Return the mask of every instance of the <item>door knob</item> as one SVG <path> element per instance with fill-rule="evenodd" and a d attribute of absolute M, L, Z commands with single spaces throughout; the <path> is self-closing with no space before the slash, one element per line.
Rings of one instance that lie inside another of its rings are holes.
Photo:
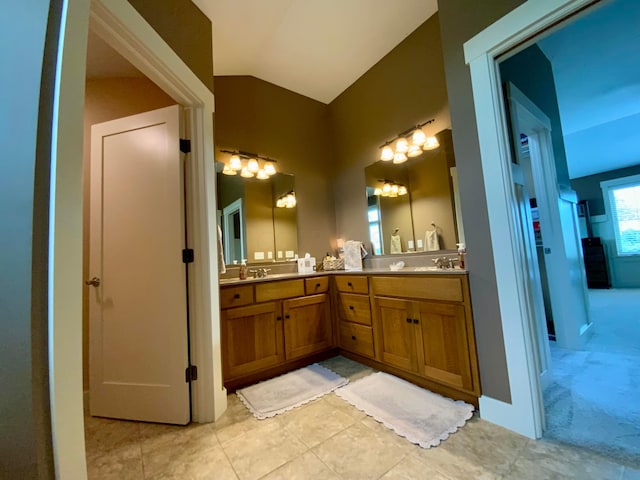
<path fill-rule="evenodd" d="M 85 284 L 88 285 L 96 287 L 100 285 L 101 281 L 100 278 L 96 277 L 94 277 L 89 280 L 85 281 Z"/>

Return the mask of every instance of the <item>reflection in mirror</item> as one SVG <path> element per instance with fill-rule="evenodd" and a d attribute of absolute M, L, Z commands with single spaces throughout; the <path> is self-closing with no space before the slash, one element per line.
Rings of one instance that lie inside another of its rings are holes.
<path fill-rule="evenodd" d="M 450 130 L 444 130 L 437 135 L 441 148 L 425 152 L 401 164 L 379 161 L 365 168 L 369 230 L 374 254 L 405 253 L 455 249 L 458 241 L 458 229 L 454 198 L 454 185 L 451 168 L 455 166 Z M 394 185 L 398 187 L 398 193 L 389 195 L 381 194 L 386 183 L 390 189 Z M 400 195 L 401 187 L 406 187 L 408 193 Z"/>
<path fill-rule="evenodd" d="M 295 188 L 293 175 L 278 173 L 266 180 L 223 175 L 220 171 L 217 175 L 217 205 L 222 218 L 220 222 L 223 233 L 223 246 L 225 254 L 225 263 L 230 264 L 235 262 L 240 263 L 242 259 L 247 259 L 248 263 L 282 261 L 294 257 L 297 252 L 297 208 L 276 208 L 277 197 L 285 193 L 294 192 Z"/>

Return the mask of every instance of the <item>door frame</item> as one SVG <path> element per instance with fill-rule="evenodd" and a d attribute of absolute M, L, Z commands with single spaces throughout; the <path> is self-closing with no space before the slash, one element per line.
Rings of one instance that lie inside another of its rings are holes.
<path fill-rule="evenodd" d="M 186 109 L 186 131 L 190 133 L 192 147 L 187 179 L 189 185 L 187 219 L 191 241 L 197 260 L 189 270 L 191 313 L 190 349 L 192 361 L 199 369 L 198 381 L 192 384 L 192 419 L 197 422 L 212 422 L 226 410 L 226 393 L 222 380 L 220 344 L 218 274 L 216 258 L 218 253 L 215 217 L 215 186 L 213 128 L 214 97 L 212 93 L 127 0 L 65 0 L 63 7 L 56 70 L 53 123 L 50 213 L 49 308 L 49 370 L 52 434 L 56 477 L 86 479 L 82 386 L 82 143 L 87 34 L 90 19 L 97 34 L 144 74 Z"/>
<path fill-rule="evenodd" d="M 520 279 L 525 278 L 526 272 L 522 266 L 526 253 L 518 240 L 510 171 L 510 147 L 497 58 L 505 53 L 512 55 L 534 43 L 533 37 L 594 2 L 590 0 L 546 0 L 542 2 L 526 2 L 475 36 L 464 44 L 465 61 L 470 67 L 471 78 L 484 184 L 486 195 L 499 303 L 511 396 L 511 404 L 484 396 L 479 399 L 480 410 L 483 418 L 532 438 L 537 438 L 542 429 L 540 408 L 536 388 L 539 382 L 533 358 L 528 353 L 535 347 L 527 330 L 535 319 L 531 318 L 526 306 L 526 298 Z"/>

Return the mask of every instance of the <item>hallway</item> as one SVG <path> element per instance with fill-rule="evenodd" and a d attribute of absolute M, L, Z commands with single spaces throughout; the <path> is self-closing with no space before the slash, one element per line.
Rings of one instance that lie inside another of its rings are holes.
<path fill-rule="evenodd" d="M 590 307 L 593 333 L 583 351 L 575 351 L 558 348 L 551 342 L 553 381 L 544 393 L 547 427 L 544 437 L 601 452 L 636 468 L 640 468 L 640 384 L 640 289 L 612 289 L 608 290 L 589 290 Z"/>

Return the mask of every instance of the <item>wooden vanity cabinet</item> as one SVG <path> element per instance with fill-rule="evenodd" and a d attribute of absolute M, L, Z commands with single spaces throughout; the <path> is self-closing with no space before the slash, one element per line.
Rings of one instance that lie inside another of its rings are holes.
<path fill-rule="evenodd" d="M 325 277 L 305 286 L 307 279 L 271 281 L 239 286 L 222 286 L 220 290 L 221 308 L 221 324 L 223 372 L 225 385 L 239 385 L 253 381 L 263 372 L 286 366 L 288 362 L 298 360 L 332 348 L 331 308 Z M 304 295 L 310 289 L 324 293 Z"/>
<path fill-rule="evenodd" d="M 369 294 L 368 279 L 365 275 L 337 275 L 335 279 L 336 291 L 336 312 L 338 320 L 339 338 L 339 345 L 342 349 L 374 359 L 374 341 Z"/>
<path fill-rule="evenodd" d="M 375 325 L 377 331 L 376 358 L 384 364 L 401 369 L 436 383 L 476 397 L 480 394 L 477 359 L 467 280 L 465 275 L 434 276 L 427 277 L 371 277 L 371 284 L 373 293 Z"/>

